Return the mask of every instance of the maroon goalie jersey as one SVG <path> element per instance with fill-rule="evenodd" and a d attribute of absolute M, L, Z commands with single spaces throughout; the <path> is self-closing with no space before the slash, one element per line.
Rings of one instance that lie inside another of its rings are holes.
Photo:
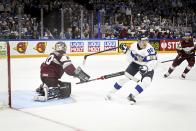
<path fill-rule="evenodd" d="M 73 75 L 73 74 L 75 70 L 75 68 L 72 63 L 68 56 L 64 56 L 64 52 L 62 51 L 55 51 L 51 53 L 50 54 L 47 58 L 45 62 L 42 63 L 40 68 L 41 68 L 40 74 L 41 72 L 41 77 L 53 77 L 58 78 L 58 79 L 62 77 L 63 73 L 65 72 L 69 75 Z"/>
<path fill-rule="evenodd" d="M 195 47 L 192 39 L 191 39 L 188 41 L 183 40 L 179 43 L 181 44 L 178 46 L 181 46 L 177 48 L 177 52 L 181 57 L 186 58 L 191 57 L 189 56 L 194 56 L 195 54 Z"/>

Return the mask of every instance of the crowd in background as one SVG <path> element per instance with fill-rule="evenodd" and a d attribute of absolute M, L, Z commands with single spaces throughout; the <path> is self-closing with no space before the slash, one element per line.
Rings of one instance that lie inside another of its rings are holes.
<path fill-rule="evenodd" d="M 67 39 L 95 38 L 116 39 L 114 38 L 122 39 L 137 38 L 139 35 L 144 34 L 151 38 L 181 38 L 186 33 L 190 33 L 195 34 L 196 26 L 196 14 L 195 16 L 196 8 L 196 0 L 185 0 L 187 1 L 179 0 L 107 0 L 93 3 L 93 0 L 89 1 L 89 5 L 82 4 L 74 0 L 4 0 L 0 0 L 0 39 L 49 39 L 58 39 L 62 38 Z M 44 9 L 44 24 L 43 36 L 41 37 L 40 9 Z M 64 12 L 64 25 L 62 30 L 61 12 L 63 8 Z M 83 18 L 81 23 L 81 10 Z M 100 21 L 101 25 L 98 25 L 98 21 Z M 100 19 L 98 16 L 98 11 L 100 15 Z"/>

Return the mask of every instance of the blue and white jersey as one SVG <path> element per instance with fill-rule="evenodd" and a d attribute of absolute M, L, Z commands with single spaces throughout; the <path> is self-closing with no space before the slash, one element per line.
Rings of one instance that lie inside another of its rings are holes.
<path fill-rule="evenodd" d="M 134 62 L 140 65 L 147 65 L 149 69 L 149 71 L 154 69 L 156 67 L 157 61 L 157 55 L 155 49 L 148 43 L 147 42 L 147 46 L 143 49 L 140 48 L 137 42 L 135 43 L 133 43 L 126 53 L 128 60 L 129 61 Z"/>

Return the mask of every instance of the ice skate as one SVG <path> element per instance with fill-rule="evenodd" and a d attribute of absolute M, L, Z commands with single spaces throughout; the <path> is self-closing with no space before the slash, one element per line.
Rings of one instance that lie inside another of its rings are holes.
<path fill-rule="evenodd" d="M 43 88 L 44 84 L 42 83 L 36 90 L 37 93 L 42 96 L 44 95 L 44 91 Z"/>
<path fill-rule="evenodd" d="M 185 79 L 186 78 L 186 74 L 184 72 L 181 76 L 181 79 Z"/>
<path fill-rule="evenodd" d="M 136 103 L 136 100 L 135 100 L 133 95 L 131 93 L 127 98 L 130 104 L 132 105 Z"/>
<path fill-rule="evenodd" d="M 113 89 L 109 91 L 107 95 L 105 96 L 105 100 L 112 100 L 112 95 L 114 95 L 117 91 L 114 87 Z"/>
<path fill-rule="evenodd" d="M 107 94 L 105 97 L 105 100 L 109 100 L 108 101 L 112 99 L 111 94 Z"/>
<path fill-rule="evenodd" d="M 169 75 L 169 73 L 165 73 L 164 76 L 164 78 L 167 78 Z"/>

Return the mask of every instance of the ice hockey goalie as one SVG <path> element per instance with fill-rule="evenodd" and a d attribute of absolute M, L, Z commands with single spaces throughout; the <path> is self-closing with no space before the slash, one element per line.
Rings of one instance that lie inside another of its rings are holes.
<path fill-rule="evenodd" d="M 70 59 L 66 54 L 66 50 L 67 48 L 65 43 L 63 42 L 57 42 L 55 45 L 55 51 L 54 51 L 51 53 L 49 55 L 46 60 L 42 63 L 40 69 L 41 69 L 40 74 L 40 76 L 42 83 L 39 88 L 35 89 L 38 94 L 34 99 L 36 101 L 46 101 L 50 99 L 56 98 L 60 99 L 69 97 L 71 93 L 71 83 L 69 82 L 62 82 L 58 80 L 62 77 L 62 75 L 65 73 L 71 76 L 73 76 L 77 78 L 82 82 L 87 81 L 89 80 L 90 76 L 81 69 L 80 67 L 76 68 L 75 67 L 72 63 Z"/>

